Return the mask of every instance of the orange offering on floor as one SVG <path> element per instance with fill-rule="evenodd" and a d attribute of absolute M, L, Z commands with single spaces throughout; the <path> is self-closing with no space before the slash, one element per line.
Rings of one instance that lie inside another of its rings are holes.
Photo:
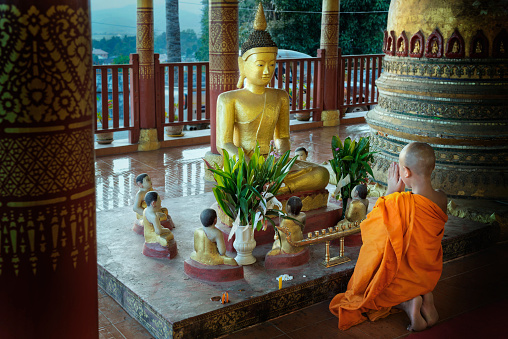
<path fill-rule="evenodd" d="M 361 232 L 363 243 L 354 272 L 348 284 L 347 292 L 335 295 L 330 304 L 330 311 L 339 318 L 339 328 L 345 330 L 368 319 L 372 321 L 387 316 L 392 308 L 417 296 L 426 294 L 434 289 L 442 273 L 442 251 L 441 242 L 444 231 L 444 225 L 448 218 L 440 207 L 424 196 L 408 192 L 395 193 L 379 198 L 373 210 L 361 225 Z"/>

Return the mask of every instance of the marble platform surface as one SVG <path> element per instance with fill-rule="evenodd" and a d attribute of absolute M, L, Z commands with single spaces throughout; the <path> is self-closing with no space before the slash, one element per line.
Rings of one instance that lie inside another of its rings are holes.
<path fill-rule="evenodd" d="M 161 205 L 168 208 L 176 227 L 173 231 L 178 245 L 178 255 L 172 260 L 145 257 L 142 253 L 144 238 L 132 231 L 132 223 L 135 217 L 130 207 L 120 207 L 114 210 L 98 211 L 97 216 L 97 237 L 99 285 L 121 305 L 129 314 L 135 318 L 156 338 L 213 338 L 293 311 L 329 298 L 345 289 L 357 259 L 360 246 L 346 247 L 345 254 L 353 261 L 326 269 L 320 265 L 325 253 L 325 244 L 310 246 L 311 258 L 307 264 L 292 269 L 274 270 L 264 270 L 264 255 L 270 250 L 271 244 L 259 246 L 253 251 L 258 262 L 244 268 L 245 279 L 236 282 L 213 284 L 191 279 L 184 272 L 184 261 L 189 258 L 193 248 L 193 231 L 200 226 L 199 213 L 214 203 L 213 193 L 204 193 L 196 196 L 164 199 Z M 495 242 L 499 228 L 449 216 L 443 240 L 444 258 L 450 259 L 485 248 Z M 230 303 L 225 305 L 209 299 L 228 291 Z M 276 277 L 286 273 L 294 278 L 284 282 L 280 291 Z M 338 255 L 338 248 L 332 248 L 332 256 Z"/>

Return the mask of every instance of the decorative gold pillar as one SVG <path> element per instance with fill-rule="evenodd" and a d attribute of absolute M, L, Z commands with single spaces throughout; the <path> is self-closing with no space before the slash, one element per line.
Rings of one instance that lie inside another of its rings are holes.
<path fill-rule="evenodd" d="M 226 0 L 209 0 L 209 70 L 210 92 L 210 107 L 211 152 L 207 152 L 205 158 L 210 164 L 214 163 L 218 163 L 222 165 L 222 158 L 218 153 L 216 147 L 216 126 L 218 122 L 216 120 L 216 105 L 218 96 L 224 92 L 236 89 L 239 74 L 238 69 L 239 44 L 238 41 L 238 2 Z M 207 172 L 204 177 L 208 180 L 214 180 Z"/>
<path fill-rule="evenodd" d="M 157 136 L 155 102 L 155 81 L 154 58 L 154 30 L 153 7 L 153 0 L 137 0 L 137 27 L 136 46 L 139 57 L 139 92 L 140 134 L 138 150 L 143 151 L 155 150 L 160 148 L 160 144 Z"/>
<path fill-rule="evenodd" d="M 324 86 L 323 109 L 321 116 L 323 122 L 323 126 L 335 126 L 340 124 L 340 118 L 337 105 L 339 64 L 338 53 L 339 25 L 339 0 L 323 0 L 322 9 L 320 48 L 325 50 L 325 63 Z"/>
<path fill-rule="evenodd" d="M 218 96 L 224 92 L 236 89 L 236 85 L 238 80 L 238 57 L 239 53 L 238 34 L 238 2 L 226 0 L 209 0 L 209 69 L 211 117 L 211 147 L 212 153 L 218 154 L 216 147 L 216 123 L 221 123 L 216 121 L 216 105 Z"/>
<path fill-rule="evenodd" d="M 94 109 L 89 1 L 85 0 L 11 0 L 0 4 L 0 25 L 2 33 L 0 53 L 0 301 L 0 337 L 5 338 L 98 338 L 96 235 L 93 127 Z"/>

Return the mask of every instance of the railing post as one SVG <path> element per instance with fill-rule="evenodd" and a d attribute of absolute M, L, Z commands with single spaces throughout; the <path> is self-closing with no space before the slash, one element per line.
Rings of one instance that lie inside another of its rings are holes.
<path fill-rule="evenodd" d="M 155 100 L 155 114 L 156 120 L 157 136 L 159 141 L 164 141 L 164 129 L 163 125 L 164 117 L 164 106 L 162 103 L 162 99 L 165 94 L 164 91 L 164 86 L 162 87 L 160 86 L 161 82 L 160 80 L 161 76 L 160 62 L 159 58 L 159 54 L 154 54 L 154 71 L 155 75 L 154 78 Z"/>
<path fill-rule="evenodd" d="M 338 87 L 337 104 L 337 108 L 339 112 L 340 117 L 343 117 L 344 115 L 345 110 L 343 109 L 344 103 L 344 78 L 345 74 L 344 69 L 345 65 L 344 61 L 342 57 L 342 53 L 341 48 L 338 48 L 338 76 L 337 83 Z"/>
<path fill-rule="evenodd" d="M 131 119 L 133 123 L 134 129 L 130 131 L 129 136 L 129 142 L 133 144 L 138 143 L 139 139 L 140 132 L 139 111 L 139 54 L 130 54 L 130 63 L 132 66 L 130 77 L 130 92 L 129 94 L 131 102 Z"/>
<path fill-rule="evenodd" d="M 324 63 L 326 55 L 326 51 L 323 49 L 317 49 L 317 58 L 319 59 L 317 63 L 317 78 L 315 86 L 314 94 L 316 98 L 317 103 L 318 111 L 314 111 L 313 116 L 313 121 L 321 121 L 321 116 L 323 109 L 323 96 L 325 84 L 325 77 L 324 73 L 325 71 L 324 67 Z"/>

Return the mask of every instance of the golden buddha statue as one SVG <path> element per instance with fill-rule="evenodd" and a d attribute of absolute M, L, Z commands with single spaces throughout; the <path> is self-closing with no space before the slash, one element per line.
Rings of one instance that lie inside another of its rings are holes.
<path fill-rule="evenodd" d="M 298 220 L 298 222 L 288 219 L 283 219 L 278 227 L 280 229 L 286 229 L 290 234 L 292 242 L 303 240 L 303 231 L 305 226 L 306 218 L 305 213 L 301 212 L 302 206 L 302 200 L 298 197 L 294 196 L 289 198 L 286 204 L 286 211 L 289 217 Z M 294 254 L 305 250 L 305 246 L 295 247 L 288 243 L 286 234 L 283 232 L 279 232 L 280 240 L 276 234 L 271 251 L 266 255 L 272 256 L 282 254 Z"/>
<path fill-rule="evenodd" d="M 366 200 L 368 190 L 365 184 L 361 184 L 356 186 L 355 186 L 352 192 L 352 199 L 348 203 L 345 215 L 345 219 L 341 220 L 337 225 L 339 226 L 345 223 L 358 222 L 363 220 L 366 218 L 369 202 L 367 198 Z"/>
<path fill-rule="evenodd" d="M 145 197 L 146 193 L 153 190 L 150 176 L 146 173 L 142 173 L 136 177 L 136 184 L 139 188 L 134 199 L 133 210 L 136 214 L 135 228 L 137 227 L 141 229 L 143 228 L 143 212 L 147 205 L 145 201 Z M 161 212 L 165 214 L 163 220 L 167 221 L 166 223 L 170 229 L 174 229 L 174 224 L 170 216 L 169 216 L 167 208 L 161 208 Z"/>
<path fill-rule="evenodd" d="M 160 222 L 165 220 L 167 215 L 162 211 L 160 195 L 155 191 L 151 191 L 146 193 L 144 198 L 147 205 L 143 212 L 143 220 L 145 243 L 153 244 L 157 243 L 164 247 L 167 247 L 169 241 L 174 239 L 173 233 L 169 229 L 162 226 Z"/>
<path fill-rule="evenodd" d="M 437 54 L 438 52 L 438 45 L 436 40 L 434 40 L 432 44 L 432 51 L 431 49 L 432 54 Z"/>
<path fill-rule="evenodd" d="M 504 45 L 502 41 L 500 44 L 500 46 L 499 50 L 501 54 L 504 54 L 505 52 Z"/>
<path fill-rule="evenodd" d="M 420 41 L 418 40 L 416 40 L 414 48 L 412 53 L 416 54 L 420 53 Z"/>
<path fill-rule="evenodd" d="M 273 76 L 276 64 L 277 46 L 272 40 L 270 34 L 265 31 L 266 23 L 261 2 L 257 12 L 253 31 L 246 42 L 242 46 L 241 55 L 238 59 L 240 74 L 237 90 L 222 93 L 218 98 L 217 105 L 217 125 L 216 142 L 217 150 L 222 154 L 224 148 L 230 155 L 238 155 L 238 149 L 242 148 L 248 160 L 258 142 L 262 155 L 268 155 L 270 147 L 270 143 L 273 138 L 278 153 L 284 153 L 290 149 L 289 108 L 289 100 L 287 92 L 281 89 L 267 88 Z M 284 193 L 324 189 L 329 182 L 329 174 L 326 168 L 304 161 L 296 161 L 279 192 Z M 245 78 L 246 86 L 242 89 Z"/>
<path fill-rule="evenodd" d="M 204 265 L 227 265 L 236 266 L 238 265 L 235 259 L 226 256 L 226 247 L 223 235 L 221 231 L 215 227 L 217 220 L 217 215 L 215 210 L 211 209 L 206 209 L 200 214 L 200 219 L 203 227 L 195 230 L 194 233 L 194 250 L 191 255 L 191 259 Z"/>
<path fill-rule="evenodd" d="M 457 41 L 455 41 L 453 45 L 452 50 L 451 52 L 457 54 L 455 53 L 459 53 L 459 46 Z"/>
<path fill-rule="evenodd" d="M 399 50 L 397 51 L 401 52 L 404 52 L 405 50 L 405 45 L 404 40 L 402 40 L 400 46 L 399 45 Z"/>
<path fill-rule="evenodd" d="M 475 53 L 480 54 L 482 53 L 482 46 L 479 40 L 478 42 L 477 40 L 475 48 Z"/>

